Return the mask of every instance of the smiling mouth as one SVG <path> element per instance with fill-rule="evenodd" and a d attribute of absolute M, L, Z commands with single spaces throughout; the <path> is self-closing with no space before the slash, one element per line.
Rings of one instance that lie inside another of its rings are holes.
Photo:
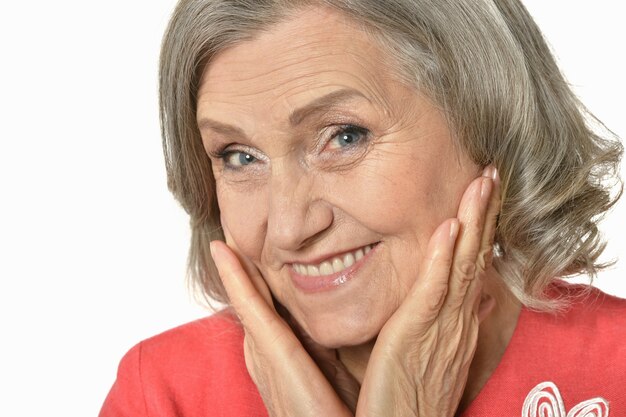
<path fill-rule="evenodd" d="M 318 264 L 311 264 L 307 265 L 295 263 L 291 265 L 298 274 L 305 276 L 323 276 L 341 272 L 349 268 L 369 253 L 376 244 L 370 244 L 348 253 L 341 256 L 337 256 Z"/>
<path fill-rule="evenodd" d="M 380 242 L 376 242 L 347 253 L 326 260 L 318 264 L 301 264 L 295 263 L 290 266 L 290 273 L 291 279 L 295 286 L 305 293 L 316 293 L 329 291 L 343 286 L 354 279 L 361 268 L 374 254 Z"/>

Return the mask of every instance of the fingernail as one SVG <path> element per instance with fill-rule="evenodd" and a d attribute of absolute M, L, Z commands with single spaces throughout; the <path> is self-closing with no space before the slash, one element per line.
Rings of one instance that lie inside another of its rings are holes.
<path fill-rule="evenodd" d="M 450 239 L 455 241 L 459 231 L 459 223 L 457 219 L 455 219 L 451 222 L 450 229 Z"/>
<path fill-rule="evenodd" d="M 495 175 L 496 169 L 493 165 L 490 164 L 484 168 L 482 175 L 484 177 L 495 179 Z"/>
<path fill-rule="evenodd" d="M 486 198 L 490 191 L 491 183 L 491 181 L 484 179 L 482 180 L 481 189 L 481 199 L 482 199 Z"/>

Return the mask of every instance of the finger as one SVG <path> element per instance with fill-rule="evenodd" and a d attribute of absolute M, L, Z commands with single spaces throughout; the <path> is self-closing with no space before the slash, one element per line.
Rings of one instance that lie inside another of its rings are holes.
<path fill-rule="evenodd" d="M 477 260 L 485 225 L 486 212 L 493 189 L 493 179 L 482 176 L 473 181 L 466 191 L 461 201 L 458 214 L 461 227 L 453 258 L 448 295 L 447 299 L 452 306 L 459 307 L 464 303 L 465 298 L 468 293 L 475 297 L 475 291 L 469 291 L 470 285 L 475 279 L 477 268 Z M 489 174 L 489 167 L 483 172 Z"/>
<path fill-rule="evenodd" d="M 281 315 L 291 327 L 302 344 L 303 347 L 313 360 L 344 403 L 354 413 L 358 399 L 360 384 L 348 370 L 338 357 L 337 350 L 320 345 L 311 338 L 302 327 L 285 308 L 277 304 L 277 308 L 284 311 Z"/>
<path fill-rule="evenodd" d="M 336 349 L 329 348 L 319 345 L 303 328 L 285 307 L 276 301 L 275 306 L 278 313 L 291 328 L 298 339 L 309 356 L 317 366 L 339 397 L 351 412 L 350 416 L 352 417 L 356 408 L 360 387 L 359 383 L 340 360 Z M 310 376 L 310 370 L 306 373 Z"/>
<path fill-rule="evenodd" d="M 237 313 L 244 327 L 253 334 L 266 332 L 269 326 L 281 325 L 281 320 L 267 301 L 251 280 L 247 272 L 236 255 L 223 241 L 211 241 L 210 246 L 211 254 L 214 260 L 224 286 L 228 295 L 231 304 Z"/>
<path fill-rule="evenodd" d="M 485 217 L 485 226 L 483 230 L 477 264 L 480 271 L 484 272 L 490 267 L 493 256 L 493 246 L 497 225 L 498 216 L 500 212 L 501 199 L 500 180 L 497 169 L 493 167 L 492 171 L 488 172 L 489 177 L 493 178 L 493 189 Z"/>
<path fill-rule="evenodd" d="M 232 248 L 243 268 L 255 287 L 270 306 L 274 306 L 272 295 L 263 277 L 259 271 L 249 258 L 243 256 L 241 251 L 232 236 L 225 222 L 222 221 L 222 227 L 226 242 L 229 247 Z"/>
<path fill-rule="evenodd" d="M 245 344 L 247 366 L 252 375 L 262 375 L 269 372 L 269 376 L 260 376 L 260 381 L 269 380 L 268 384 L 278 388 L 264 386 L 259 388 L 268 395 L 264 399 L 276 404 L 289 415 L 309 416 L 328 415 L 347 417 L 351 415 L 350 411 L 337 395 L 322 373 L 304 349 L 290 328 L 268 304 L 252 283 L 236 255 L 223 241 L 213 241 L 210 245 L 210 250 L 231 303 L 242 321 L 246 334 L 246 340 L 250 337 L 254 345 Z M 289 392 L 298 394 L 284 395 Z"/>
<path fill-rule="evenodd" d="M 448 290 L 449 279 L 455 244 L 459 230 L 459 219 L 447 219 L 436 229 L 428 243 L 426 253 L 421 270 L 424 271 L 415 282 L 404 302 L 398 310 L 398 314 L 393 315 L 399 320 L 407 319 L 416 325 L 429 325 L 437 316 L 445 300 Z"/>

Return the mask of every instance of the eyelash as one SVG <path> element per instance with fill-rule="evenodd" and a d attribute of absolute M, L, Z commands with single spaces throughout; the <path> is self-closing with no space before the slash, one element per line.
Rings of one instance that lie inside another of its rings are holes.
<path fill-rule="evenodd" d="M 361 145 L 365 144 L 369 138 L 369 130 L 360 126 L 347 124 L 348 125 L 341 125 L 332 133 L 331 138 L 326 145 L 330 144 L 335 138 L 339 137 L 348 133 L 355 133 L 359 135 L 360 139 L 355 143 L 350 143 L 342 148 L 352 148 Z"/>
<path fill-rule="evenodd" d="M 324 148 L 325 148 L 336 138 L 348 133 L 359 135 L 359 140 L 342 147 L 336 148 L 334 149 L 350 149 L 364 145 L 367 143 L 370 136 L 370 131 L 367 129 L 360 126 L 350 124 L 338 125 L 331 135 L 330 139 L 325 143 Z M 216 152 L 210 155 L 222 161 L 224 168 L 235 171 L 241 170 L 244 166 L 234 166 L 226 161 L 234 154 L 240 153 L 251 156 L 253 159 L 250 164 L 259 159 L 244 149 L 229 149 L 230 144 L 225 146 Z"/>
<path fill-rule="evenodd" d="M 259 159 L 255 157 L 250 153 L 245 150 L 239 149 L 228 149 L 231 145 L 229 144 L 219 150 L 215 153 L 211 155 L 215 158 L 221 160 L 223 165 L 225 169 L 237 171 L 243 168 L 241 167 L 235 167 L 228 163 L 227 159 L 234 154 L 240 153 L 251 156 L 255 160 Z"/>

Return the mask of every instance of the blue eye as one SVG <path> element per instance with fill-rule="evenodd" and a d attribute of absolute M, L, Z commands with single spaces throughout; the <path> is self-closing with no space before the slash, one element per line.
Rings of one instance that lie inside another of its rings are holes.
<path fill-rule="evenodd" d="M 222 157 L 227 167 L 232 168 L 240 168 L 248 165 L 254 162 L 257 158 L 247 153 L 239 151 L 232 151 L 224 154 Z"/>
<path fill-rule="evenodd" d="M 367 135 L 368 131 L 366 129 L 350 125 L 342 126 L 338 132 L 334 134 L 332 138 L 329 142 L 328 146 L 333 149 L 343 148 L 353 146 L 357 144 L 363 140 Z"/>

